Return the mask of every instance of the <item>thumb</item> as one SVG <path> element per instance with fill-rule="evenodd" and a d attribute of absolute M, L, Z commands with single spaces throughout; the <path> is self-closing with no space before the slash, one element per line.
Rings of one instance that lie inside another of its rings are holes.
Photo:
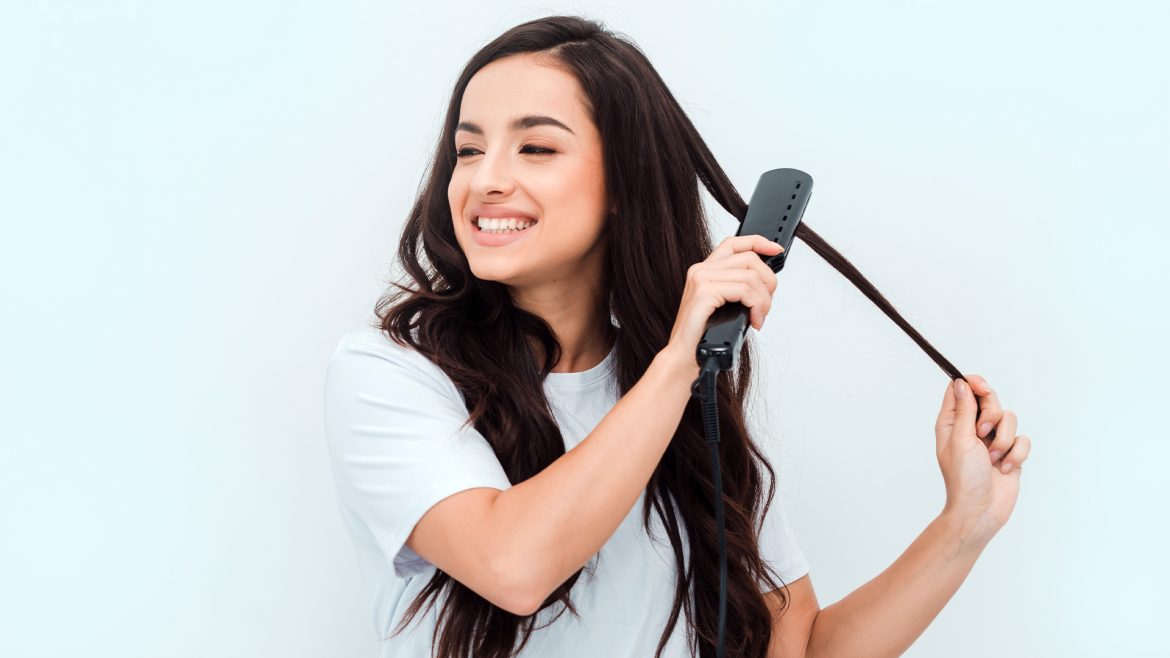
<path fill-rule="evenodd" d="M 955 421 L 956 399 L 954 389 L 956 380 L 952 380 L 948 384 L 944 393 L 941 406 L 935 425 L 935 432 L 937 443 L 937 449 L 941 451 L 950 440 Z"/>
<path fill-rule="evenodd" d="M 953 379 L 955 395 L 955 402 L 954 429 L 965 435 L 974 436 L 974 425 L 978 411 L 978 407 L 976 399 L 969 384 L 962 378 Z"/>

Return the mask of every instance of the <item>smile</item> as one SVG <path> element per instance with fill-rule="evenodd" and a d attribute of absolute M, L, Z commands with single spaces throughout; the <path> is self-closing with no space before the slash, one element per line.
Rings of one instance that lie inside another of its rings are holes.
<path fill-rule="evenodd" d="M 497 228 L 490 228 L 492 224 L 492 219 L 482 220 L 487 223 L 488 228 L 482 228 L 477 224 L 473 222 L 472 236 L 475 243 L 481 246 L 496 247 L 506 245 L 520 240 L 534 232 L 539 222 L 530 222 L 526 225 L 519 224 L 525 228 L 513 228 L 508 224 L 519 220 L 506 220 L 506 222 L 496 222 Z M 498 228 L 502 224 L 503 228 Z"/>
<path fill-rule="evenodd" d="M 537 223 L 536 220 L 522 217 L 509 218 L 505 217 L 497 218 L 490 218 L 482 217 L 475 221 L 477 227 L 481 230 L 493 233 L 503 233 L 511 231 L 518 231 L 523 230 Z"/>

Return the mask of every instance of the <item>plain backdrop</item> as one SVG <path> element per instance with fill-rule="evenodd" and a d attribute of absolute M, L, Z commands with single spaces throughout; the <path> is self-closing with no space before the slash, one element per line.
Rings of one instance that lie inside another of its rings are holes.
<path fill-rule="evenodd" d="M 962 372 L 985 375 L 1034 443 L 1015 514 L 908 657 L 1165 656 L 1170 650 L 1165 621 L 1170 549 L 1166 380 L 1170 328 L 1166 181 L 1170 174 L 1169 9 L 1159 2 L 903 2 L 612 3 L 606 4 L 299 2 L 6 2 L 0 21 L 0 289 L 3 295 L 0 472 L 0 655 L 8 657 L 371 657 L 378 651 L 366 591 L 338 512 L 322 423 L 323 375 L 340 336 L 367 322 L 390 276 L 400 226 L 419 187 L 455 77 L 475 50 L 517 23 L 554 13 L 584 14 L 629 37 L 645 50 L 746 200 L 764 170 L 791 166 L 811 173 L 816 185 L 804 220 L 844 253 Z M 948 378 L 892 322 L 807 247 L 796 242 L 759 341 L 762 436 L 781 478 L 779 496 L 808 559 L 821 606 L 836 602 L 887 568 L 943 507 L 945 491 L 934 453 L 933 425 Z M 735 221 L 705 196 L 719 238 L 735 233 Z"/>

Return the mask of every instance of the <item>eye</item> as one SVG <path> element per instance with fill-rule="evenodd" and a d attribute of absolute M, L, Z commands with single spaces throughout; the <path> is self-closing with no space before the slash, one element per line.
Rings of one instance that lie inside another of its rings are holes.
<path fill-rule="evenodd" d="M 529 145 L 527 145 L 521 148 L 521 152 L 528 152 L 537 155 L 545 155 L 557 153 L 555 150 Z M 466 148 L 456 152 L 456 158 L 473 155 L 475 153 L 479 152 L 478 149 Z"/>

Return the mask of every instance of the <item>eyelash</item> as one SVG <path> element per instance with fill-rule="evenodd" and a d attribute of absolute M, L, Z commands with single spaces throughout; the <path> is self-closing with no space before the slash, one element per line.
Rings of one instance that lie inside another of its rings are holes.
<path fill-rule="evenodd" d="M 555 150 L 529 145 L 527 145 L 521 148 L 521 152 L 525 149 L 532 149 L 536 155 L 547 155 L 556 153 Z M 472 153 L 468 153 L 468 151 L 478 151 L 478 149 L 469 148 L 465 148 L 457 151 L 454 155 L 458 158 L 472 155 Z"/>

